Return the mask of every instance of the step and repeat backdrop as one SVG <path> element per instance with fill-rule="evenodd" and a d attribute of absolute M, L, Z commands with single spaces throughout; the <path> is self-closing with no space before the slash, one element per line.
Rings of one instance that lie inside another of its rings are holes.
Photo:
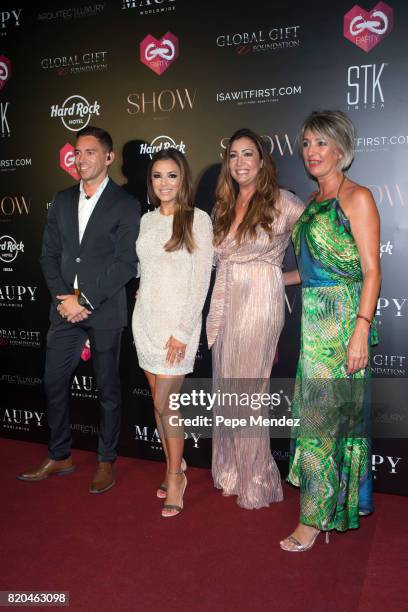
<path fill-rule="evenodd" d="M 146 212 L 146 167 L 153 152 L 172 145 L 187 155 L 195 176 L 197 206 L 211 212 L 222 153 L 231 134 L 240 127 L 249 127 L 263 135 L 278 167 L 280 184 L 306 200 L 315 185 L 306 175 L 294 144 L 299 125 L 312 109 L 344 109 L 357 126 L 356 155 L 348 176 L 371 188 L 382 218 L 381 254 L 383 283 L 376 314 L 380 332 L 380 344 L 372 350 L 371 373 L 387 390 L 386 407 L 378 412 L 373 450 L 373 468 L 376 490 L 408 495 L 408 456 L 405 408 L 402 401 L 407 375 L 408 333 L 408 259 L 407 248 L 408 204 L 408 91 L 407 68 L 408 4 L 403 0 L 376 3 L 372 0 L 315 1 L 306 5 L 300 0 L 263 1 L 135 0 L 33 2 L 3 1 L 0 10 L 0 323 L 1 387 L 0 430 L 2 437 L 47 442 L 46 410 L 42 384 L 49 297 L 38 263 L 44 224 L 54 194 L 79 180 L 72 160 L 76 131 L 89 124 L 105 127 L 113 136 L 117 158 L 110 176 L 139 199 Z M 150 394 L 139 366 L 129 328 L 124 332 L 121 362 L 123 389 L 123 417 L 120 454 L 162 460 L 162 449 L 154 423 Z M 74 445 L 79 448 L 96 449 L 98 422 L 98 397 L 89 350 L 85 347 L 70 389 Z M 287 291 L 286 325 L 280 341 L 273 376 L 282 379 L 294 377 L 299 346 L 300 290 L 296 287 Z M 191 465 L 210 466 L 211 442 L 193 431 L 186 433 L 186 458 Z M 203 334 L 193 376 L 211 378 L 211 360 Z M 272 451 L 283 474 L 287 472 L 288 440 L 271 438 Z M 137 280 L 129 286 L 129 309 L 131 314 Z M 291 249 L 284 262 L 287 269 L 295 264 Z M 289 405 L 291 397 L 282 390 Z"/>

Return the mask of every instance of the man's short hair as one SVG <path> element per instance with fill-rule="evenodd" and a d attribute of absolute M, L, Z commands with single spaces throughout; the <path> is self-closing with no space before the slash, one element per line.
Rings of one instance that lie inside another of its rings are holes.
<path fill-rule="evenodd" d="M 93 126 L 88 126 L 77 132 L 76 136 L 76 140 L 83 136 L 92 136 L 96 138 L 106 150 L 108 153 L 113 151 L 113 143 L 112 138 L 108 132 L 104 129 Z"/>

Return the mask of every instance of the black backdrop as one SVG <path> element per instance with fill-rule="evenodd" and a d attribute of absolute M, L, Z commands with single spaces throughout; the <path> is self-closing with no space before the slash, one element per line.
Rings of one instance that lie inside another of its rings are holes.
<path fill-rule="evenodd" d="M 89 123 L 105 127 L 114 137 L 117 160 L 111 172 L 113 178 L 141 200 L 146 210 L 145 175 L 151 147 L 175 145 L 187 154 L 196 180 L 198 206 L 210 211 L 221 154 L 229 135 L 239 127 L 248 126 L 265 136 L 278 167 L 280 184 L 305 199 L 313 189 L 293 144 L 300 122 L 314 108 L 340 108 L 348 113 L 357 126 L 356 157 L 349 176 L 372 189 L 381 214 L 383 285 L 377 311 L 381 343 L 373 351 L 371 362 L 373 375 L 384 383 L 390 398 L 405 383 L 407 367 L 408 262 L 406 248 L 408 182 L 407 54 L 408 6 L 403 0 L 359 6 L 347 1 L 303 3 L 299 0 L 266 2 L 175 0 L 112 0 L 105 2 L 33 2 L 29 5 L 6 0 L 0 10 L 0 317 L 1 390 L 0 433 L 5 437 L 46 442 L 47 432 L 42 380 L 49 297 L 38 264 L 43 226 L 52 195 L 76 181 L 71 152 L 76 130 Z M 157 459 L 161 458 L 161 447 L 154 427 L 149 392 L 139 367 L 129 329 L 124 333 L 121 363 L 124 407 L 120 454 Z M 377 490 L 408 494 L 405 405 L 396 409 L 391 402 L 383 414 L 373 448 L 373 466 Z M 97 435 L 97 397 L 91 361 L 82 360 L 71 385 L 74 446 L 94 449 Z M 298 288 L 287 292 L 287 323 L 281 339 L 273 376 L 293 377 L 298 351 L 300 296 Z M 193 465 L 209 466 L 210 443 L 192 432 L 186 440 L 186 459 Z M 211 376 L 210 358 L 203 335 L 194 376 Z M 272 450 L 284 474 L 287 468 L 287 440 L 272 440 Z M 131 307 L 136 283 L 128 288 Z M 286 267 L 293 265 L 292 251 L 287 255 Z M 397 433 L 388 426 L 398 423 Z"/>

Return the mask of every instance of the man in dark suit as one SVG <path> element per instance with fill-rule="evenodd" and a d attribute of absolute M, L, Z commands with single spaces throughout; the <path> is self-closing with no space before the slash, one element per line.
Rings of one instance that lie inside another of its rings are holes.
<path fill-rule="evenodd" d="M 135 245 L 140 223 L 140 204 L 108 177 L 108 170 L 114 159 L 111 136 L 104 130 L 89 126 L 78 132 L 75 153 L 75 163 L 81 179 L 80 184 L 58 193 L 51 206 L 44 234 L 41 259 L 41 265 L 52 299 L 50 316 L 51 324 L 48 333 L 44 382 L 47 399 L 50 434 L 48 457 L 39 468 L 19 475 L 21 481 L 41 481 L 52 475 L 70 474 L 74 469 L 70 453 L 71 439 L 68 405 L 70 381 L 79 361 L 84 342 L 89 337 L 100 402 L 100 417 L 98 451 L 98 466 L 89 490 L 92 493 L 103 493 L 115 485 L 114 464 L 120 428 L 121 396 L 118 365 L 122 328 L 127 325 L 127 304 L 125 286 L 137 272 Z"/>

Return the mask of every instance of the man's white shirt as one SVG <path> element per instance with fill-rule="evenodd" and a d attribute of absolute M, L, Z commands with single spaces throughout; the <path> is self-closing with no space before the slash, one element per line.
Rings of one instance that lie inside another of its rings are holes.
<path fill-rule="evenodd" d="M 84 233 L 91 215 L 98 201 L 109 181 L 109 176 L 106 176 L 94 194 L 88 198 L 84 189 L 82 179 L 79 186 L 80 190 L 80 194 L 78 206 L 79 243 L 81 243 Z M 78 290 L 78 279 L 76 275 L 74 282 L 74 288 Z M 92 306 L 88 299 L 87 301 L 92 308 Z M 86 300 L 86 296 L 83 294 Z"/>

